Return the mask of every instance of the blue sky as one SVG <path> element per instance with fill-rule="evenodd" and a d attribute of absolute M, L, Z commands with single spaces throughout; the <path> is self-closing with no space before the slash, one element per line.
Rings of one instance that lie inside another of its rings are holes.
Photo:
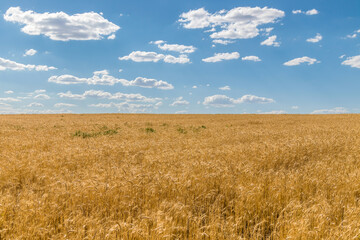
<path fill-rule="evenodd" d="M 105 1 L 93 0 L 64 1 L 29 0 L 23 1 L 1 0 L 0 5 L 0 113 L 126 113 L 130 112 L 161 113 L 360 113 L 360 0 L 340 1 L 336 0 L 274 1 L 253 0 L 245 1 L 186 1 L 145 0 L 125 1 L 109 0 Z"/>

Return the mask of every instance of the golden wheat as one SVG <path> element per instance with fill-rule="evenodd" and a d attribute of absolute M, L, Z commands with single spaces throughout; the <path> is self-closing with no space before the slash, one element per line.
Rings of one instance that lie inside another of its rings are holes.
<path fill-rule="evenodd" d="M 0 239 L 360 239 L 360 115 L 307 115 L 134 115 L 110 114 L 106 115 L 26 115 L 0 116 Z"/>

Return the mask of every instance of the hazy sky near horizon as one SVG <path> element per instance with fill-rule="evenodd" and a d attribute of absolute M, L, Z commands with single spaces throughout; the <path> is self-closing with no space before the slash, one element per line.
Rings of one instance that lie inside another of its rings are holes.
<path fill-rule="evenodd" d="M 291 1 L 283 0 L 244 0 L 240 1 L 190 0 L 179 1 L 151 0 L 118 1 L 82 0 L 74 1 L 20 0 L 1 0 L 0 8 L 0 113 L 219 113 L 359 113 L 360 107 L 360 1 L 318 0 Z"/>

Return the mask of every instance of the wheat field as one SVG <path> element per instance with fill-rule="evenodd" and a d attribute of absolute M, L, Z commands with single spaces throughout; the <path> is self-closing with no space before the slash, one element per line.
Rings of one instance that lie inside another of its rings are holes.
<path fill-rule="evenodd" d="M 105 114 L 98 115 L 0 115 L 0 239 L 360 239 L 360 115 L 147 115 Z"/>

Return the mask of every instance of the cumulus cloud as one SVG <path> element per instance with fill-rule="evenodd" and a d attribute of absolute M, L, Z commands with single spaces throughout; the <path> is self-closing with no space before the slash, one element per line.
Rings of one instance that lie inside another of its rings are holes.
<path fill-rule="evenodd" d="M 117 35 L 113 34 L 107 37 L 109 38 L 106 39 L 113 40 L 117 37 L 115 36 Z"/>
<path fill-rule="evenodd" d="M 214 56 L 202 59 L 203 62 L 218 62 L 226 60 L 230 60 L 237 59 L 241 56 L 240 55 L 238 52 L 233 52 L 231 53 L 215 53 L 215 55 Z"/>
<path fill-rule="evenodd" d="M 64 93 L 58 93 L 57 95 L 61 98 L 66 98 L 71 99 L 82 100 L 86 99 L 86 95 L 84 94 L 74 94 L 69 91 L 68 91 Z"/>
<path fill-rule="evenodd" d="M 258 62 L 262 60 L 257 56 L 246 56 L 241 59 L 244 61 L 251 61 Z"/>
<path fill-rule="evenodd" d="M 319 11 L 315 9 L 312 9 L 307 11 L 299 10 L 293 10 L 292 13 L 295 14 L 300 14 L 311 15 L 315 15 L 319 14 Z"/>
<path fill-rule="evenodd" d="M 6 91 L 3 93 L 8 94 L 13 94 L 15 92 L 11 90 L 7 90 L 9 91 Z"/>
<path fill-rule="evenodd" d="M 41 13 L 37 13 L 33 11 L 22 11 L 20 7 L 10 7 L 4 15 L 4 19 L 7 21 L 24 25 L 21 30 L 25 33 L 31 35 L 44 35 L 53 40 L 63 41 L 76 40 L 97 40 L 101 39 L 105 36 L 112 34 L 121 28 L 120 27 L 110 22 L 100 14 L 94 12 L 90 12 L 79 14 L 69 15 L 63 12 L 49 13 L 50 12 Z"/>
<path fill-rule="evenodd" d="M 190 61 L 190 60 L 187 55 L 186 55 L 183 54 L 178 57 L 177 57 L 170 55 L 165 55 L 164 62 L 169 63 L 178 63 L 182 64 L 189 63 Z"/>
<path fill-rule="evenodd" d="M 185 29 L 198 29 L 209 28 L 211 33 L 210 37 L 216 39 L 246 39 L 253 38 L 259 35 L 259 31 L 258 26 L 266 24 L 273 23 L 277 20 L 285 16 L 284 12 L 280 10 L 266 7 L 262 8 L 258 7 L 239 7 L 228 10 L 222 10 L 211 14 L 203 8 L 189 11 L 181 14 L 179 21 Z"/>
<path fill-rule="evenodd" d="M 271 31 L 275 28 L 272 27 L 268 27 L 270 28 L 259 29 L 265 33 L 262 34 L 266 36 L 270 35 Z"/>
<path fill-rule="evenodd" d="M 57 68 L 44 65 L 36 65 L 17 63 L 17 62 L 6 59 L 0 57 L 0 71 L 8 70 L 19 71 L 27 70 L 44 71 L 54 70 L 57 69 Z"/>
<path fill-rule="evenodd" d="M 40 103 L 34 102 L 32 104 L 31 102 L 28 106 L 27 104 L 27 107 L 44 107 L 44 105 Z"/>
<path fill-rule="evenodd" d="M 133 113 L 140 112 L 144 112 L 150 109 L 157 109 L 157 106 L 152 104 L 142 104 L 125 102 L 117 103 L 112 102 L 108 103 L 101 103 L 88 105 L 91 107 L 100 108 L 117 108 L 119 112 L 128 112 Z"/>
<path fill-rule="evenodd" d="M 287 62 L 286 62 L 282 65 L 289 66 L 295 66 L 299 65 L 303 63 L 308 63 L 306 64 L 311 65 L 315 63 L 320 63 L 320 61 L 316 60 L 318 59 L 308 57 L 306 56 L 300 58 L 296 58 Z"/>
<path fill-rule="evenodd" d="M 283 110 L 274 110 L 272 111 L 259 113 L 262 114 L 287 114 L 287 112 Z"/>
<path fill-rule="evenodd" d="M 30 50 L 26 50 L 23 56 L 32 56 L 36 54 L 38 52 L 34 49 L 28 49 Z"/>
<path fill-rule="evenodd" d="M 280 42 L 276 42 L 277 37 L 278 36 L 275 35 L 271 36 L 262 42 L 261 41 L 261 45 L 271 46 L 278 47 L 280 46 Z"/>
<path fill-rule="evenodd" d="M 0 98 L 0 102 L 19 102 L 22 101 L 16 98 L 8 97 L 6 98 Z"/>
<path fill-rule="evenodd" d="M 75 104 L 63 103 L 57 103 L 53 105 L 55 106 L 54 107 L 58 108 L 65 107 L 76 107 L 76 105 Z"/>
<path fill-rule="evenodd" d="M 354 68 L 360 68 L 360 55 L 355 56 L 349 57 L 344 61 L 343 60 L 342 65 L 346 65 L 350 66 Z"/>
<path fill-rule="evenodd" d="M 65 93 L 58 93 L 58 96 L 61 98 L 75 99 L 79 100 L 83 100 L 87 98 L 98 98 L 102 99 L 121 100 L 139 102 L 157 102 L 163 100 L 160 98 L 149 98 L 144 96 L 140 94 L 129 94 L 118 92 L 113 94 L 111 93 L 100 90 L 89 90 L 87 91 L 86 91 L 82 94 L 73 94 L 73 93 L 69 91 Z"/>
<path fill-rule="evenodd" d="M 185 110 L 180 110 L 182 111 L 176 111 L 175 114 L 186 114 L 189 112 Z"/>
<path fill-rule="evenodd" d="M 172 106 L 183 106 L 191 104 L 187 101 L 182 98 L 184 97 L 180 97 L 178 98 L 171 104 L 169 105 Z"/>
<path fill-rule="evenodd" d="M 38 89 L 30 93 L 28 93 L 28 95 L 32 95 L 37 94 L 44 93 L 47 91 L 44 89 Z"/>
<path fill-rule="evenodd" d="M 81 78 L 74 76 L 70 75 L 52 76 L 48 79 L 48 82 L 53 82 L 53 83 L 69 85 L 70 84 L 77 84 L 100 85 L 113 85 L 119 83 L 125 86 L 134 86 L 146 88 L 157 88 L 163 90 L 169 90 L 174 88 L 172 84 L 168 83 L 165 81 L 140 77 L 130 81 L 125 79 L 119 79 L 109 75 L 108 70 L 104 70 L 100 71 L 95 71 L 92 77 L 88 78 Z"/>
<path fill-rule="evenodd" d="M 311 9 L 313 10 L 309 10 L 304 13 L 307 15 L 315 15 L 319 14 L 319 11 L 315 9 Z"/>
<path fill-rule="evenodd" d="M 211 42 L 218 44 L 227 45 L 235 42 L 236 41 L 229 40 L 215 39 Z"/>
<path fill-rule="evenodd" d="M 236 104 L 247 103 L 261 103 L 259 104 L 268 103 L 272 103 L 276 102 L 274 100 L 270 98 L 260 97 L 252 95 L 245 95 L 240 98 L 237 99 L 231 98 L 225 95 L 212 95 L 214 96 L 209 96 L 204 98 L 203 104 L 206 105 L 217 107 L 232 107 Z"/>
<path fill-rule="evenodd" d="M 322 38 L 322 35 L 319 33 L 318 32 L 314 38 L 310 38 L 306 40 L 307 42 L 316 43 L 322 40 L 323 36 Z"/>
<path fill-rule="evenodd" d="M 222 86 L 224 87 L 220 87 L 219 89 L 224 91 L 228 91 L 232 89 L 228 86 Z"/>
<path fill-rule="evenodd" d="M 157 62 L 161 60 L 167 63 L 178 63 L 183 64 L 191 62 L 187 55 L 182 54 L 178 57 L 177 57 L 170 55 L 159 54 L 155 52 L 135 51 L 134 51 L 127 56 L 119 57 L 119 60 L 131 60 L 135 62 Z"/>
<path fill-rule="evenodd" d="M 39 94 L 35 96 L 34 95 L 34 99 L 42 99 L 46 100 L 51 99 L 49 98 L 51 97 L 46 94 Z"/>
<path fill-rule="evenodd" d="M 156 40 L 158 41 L 153 41 L 149 43 L 157 45 L 159 49 L 166 51 L 172 51 L 176 52 L 190 54 L 188 53 L 192 53 L 197 49 L 193 46 L 189 46 L 177 44 L 167 44 L 166 41 L 160 40 Z"/>
<path fill-rule="evenodd" d="M 216 107 L 233 107 L 235 103 L 236 100 L 225 95 L 215 95 L 206 97 L 205 98 L 203 102 L 204 105 L 208 105 Z"/>
<path fill-rule="evenodd" d="M 9 104 L 0 102 L 0 109 L 8 109 L 13 107 Z"/>
<path fill-rule="evenodd" d="M 337 108 L 329 109 L 325 109 L 315 110 L 310 114 L 345 114 L 350 112 L 346 109 L 342 107 L 335 107 Z"/>

